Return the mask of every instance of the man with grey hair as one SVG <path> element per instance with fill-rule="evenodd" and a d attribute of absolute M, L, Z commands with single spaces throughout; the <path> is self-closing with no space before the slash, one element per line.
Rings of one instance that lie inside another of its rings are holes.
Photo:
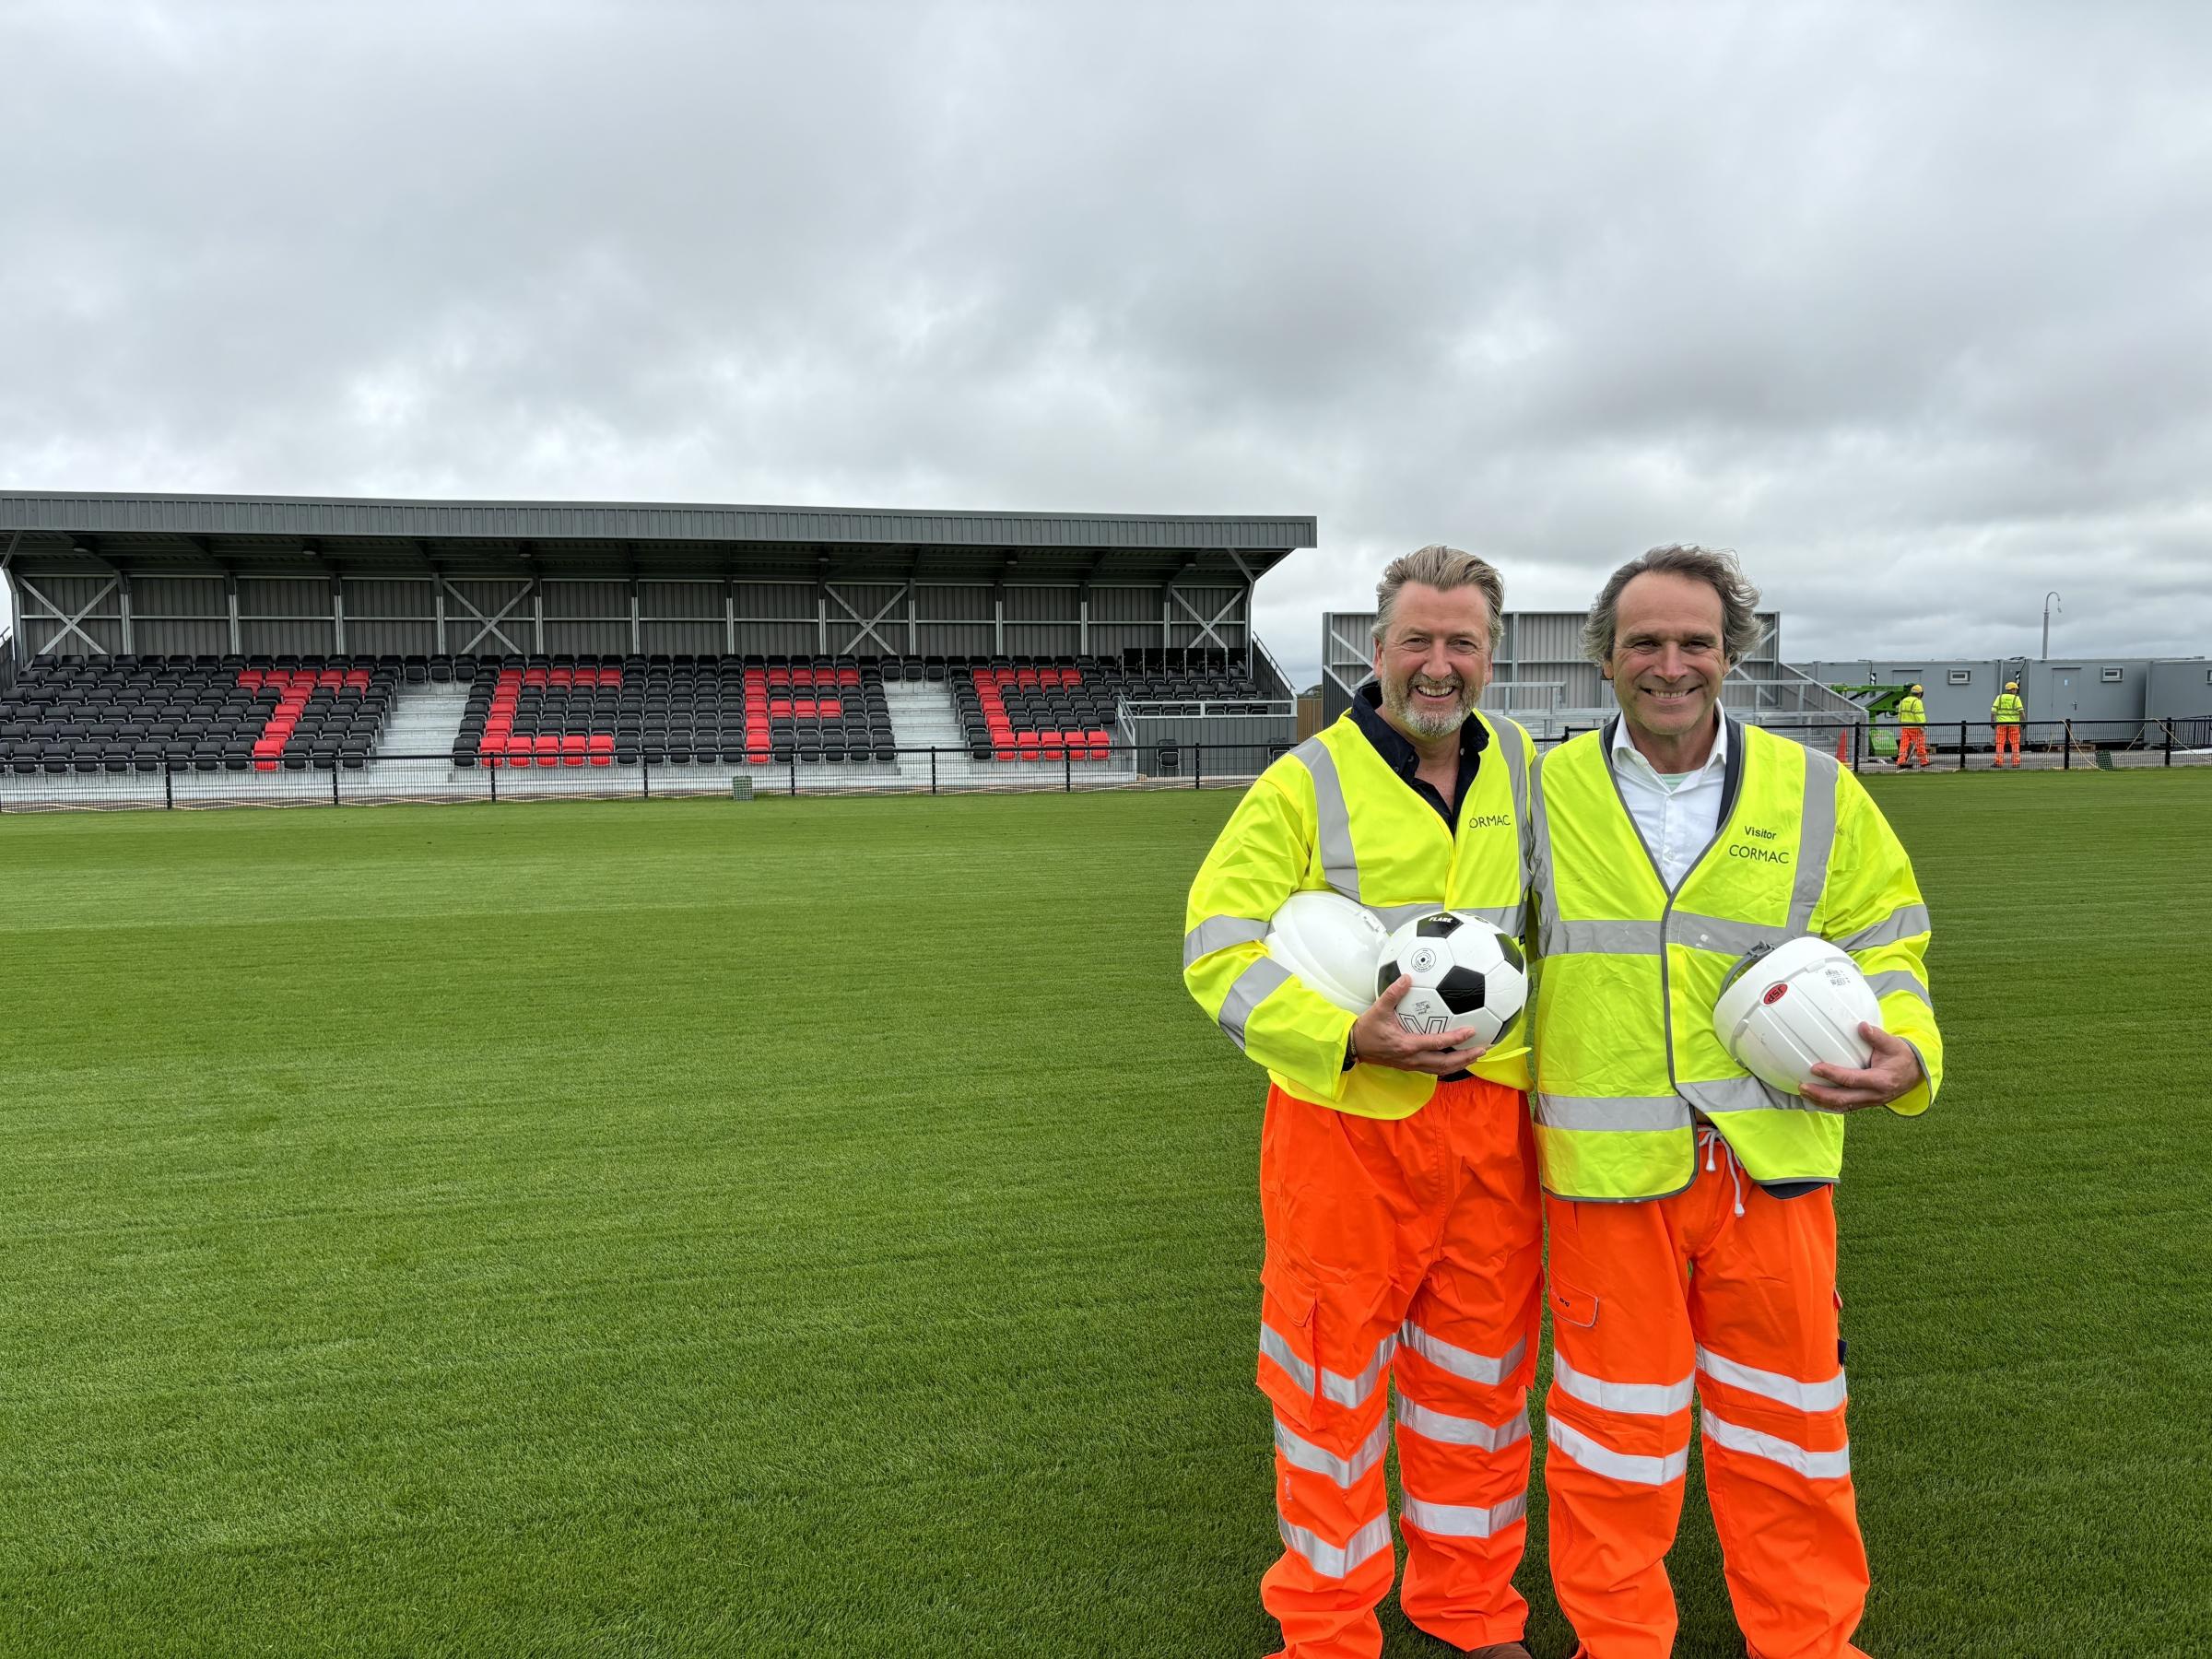
<path fill-rule="evenodd" d="M 1759 639 L 1756 594 L 1729 554 L 1677 545 L 1654 549 L 1618 570 L 1591 607 L 1584 645 L 1612 684 L 1618 717 L 1543 756 L 1532 792 L 1538 968 L 1533 1110 L 1544 1187 L 1555 1360 L 1547 1420 L 1551 1567 L 1559 1601 L 1589 1659 L 1664 1659 L 1673 1649 L 1677 1614 L 1665 1566 L 1681 1509 L 1694 1393 L 1700 1402 L 1706 1478 L 1732 1600 L 1752 1659 L 1849 1659 L 1869 1583 L 1850 1474 L 1832 1186 L 1841 1174 L 1844 1114 L 1877 1106 L 1909 1116 L 1927 1110 L 1941 1080 L 1942 1050 L 1926 984 L 1929 919 L 1903 849 L 1855 778 L 1828 756 L 1722 713 L 1724 678 Z M 1713 1031 L 1712 1006 L 1737 967 L 1771 947 L 1809 935 L 1830 940 L 1854 959 L 1878 997 L 1882 1022 L 1858 1027 L 1871 1055 L 1863 1067 L 1819 1065 L 1799 1096 L 1752 1077 Z"/>
<path fill-rule="evenodd" d="M 1390 1397 L 1394 1388 L 1406 1571 L 1399 1603 L 1412 1623 L 1460 1649 L 1493 1659 L 1522 1659 L 1526 1605 L 1511 1582 L 1524 1549 L 1529 1430 L 1525 1404 L 1539 1330 L 1540 1222 L 1525 1103 L 1525 1049 L 1515 1033 L 1486 1052 L 1466 1029 L 1424 1036 L 1401 1027 L 1394 1012 L 1411 982 L 1401 976 L 1363 1009 L 1339 1007 L 1269 956 L 1269 921 L 1293 894 L 1335 891 L 1393 926 L 1447 907 L 1474 912 L 1519 936 L 1524 919 L 1527 777 L 1534 747 L 1520 726 L 1477 712 L 1501 627 L 1502 583 L 1482 559 L 1437 545 L 1394 561 L 1379 584 L 1373 672 L 1344 717 L 1267 769 L 1239 804 L 1195 878 L 1187 910 L 1183 975 L 1194 998 L 1270 1077 L 1258 1178 L 1265 1238 L 1257 1382 L 1272 1406 L 1281 1556 L 1262 1580 L 1262 1602 L 1281 1625 L 1288 1659 L 1371 1659 L 1382 1651 L 1376 1608 L 1394 1572 L 1385 1475 Z"/>

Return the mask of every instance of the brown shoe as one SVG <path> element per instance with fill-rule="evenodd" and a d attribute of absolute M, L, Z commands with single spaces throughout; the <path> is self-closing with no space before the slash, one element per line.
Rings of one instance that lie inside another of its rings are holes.
<path fill-rule="evenodd" d="M 1471 1651 L 1469 1659 L 1533 1659 L 1529 1650 L 1520 1641 L 1493 1644 Z"/>

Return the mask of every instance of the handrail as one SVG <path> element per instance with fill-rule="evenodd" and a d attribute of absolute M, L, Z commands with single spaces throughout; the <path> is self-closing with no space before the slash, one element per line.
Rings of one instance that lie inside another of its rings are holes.
<path fill-rule="evenodd" d="M 1277 684 L 1282 688 L 1294 705 L 1300 690 L 1283 671 L 1278 661 L 1254 632 L 1249 637 L 1256 655 L 1265 660 Z"/>

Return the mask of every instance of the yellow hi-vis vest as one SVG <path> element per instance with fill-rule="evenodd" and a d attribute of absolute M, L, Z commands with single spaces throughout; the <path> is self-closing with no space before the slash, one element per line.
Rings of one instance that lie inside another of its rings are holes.
<path fill-rule="evenodd" d="M 2022 724 L 2024 715 L 2024 707 L 2021 698 L 2017 693 L 2000 693 L 1993 702 L 1992 709 L 1993 721 L 1996 724 Z"/>
<path fill-rule="evenodd" d="M 1363 1117 L 1407 1118 L 1430 1100 L 1437 1079 L 1370 1064 L 1343 1066 L 1347 1036 L 1357 1017 L 1326 1000 L 1269 958 L 1264 944 L 1272 915 L 1294 891 L 1330 888 L 1370 908 L 1388 928 L 1444 906 L 1475 912 L 1525 943 L 1527 791 L 1534 744 L 1516 722 L 1476 713 L 1490 735 L 1453 829 L 1396 774 L 1347 714 L 1271 765 L 1247 792 L 1202 865 L 1189 895 L 1183 959 L 1184 982 L 1200 1006 L 1288 1094 Z M 1469 1070 L 1519 1090 L 1528 1087 L 1523 1016 Z"/>
<path fill-rule="evenodd" d="M 1902 1115 L 1926 1111 L 1941 1080 L 1942 1053 L 1924 966 L 1931 924 L 1902 846 L 1856 779 L 1830 758 L 1757 728 L 1730 724 L 1734 782 L 1713 840 L 1670 894 L 1629 812 L 1611 768 L 1610 728 L 1574 738 L 1546 754 L 1535 768 L 1532 801 L 1537 964 L 1533 1110 L 1543 1183 L 1558 1196 L 1636 1201 L 1685 1190 L 1696 1174 L 1693 1108 L 1719 1130 L 1756 1182 L 1835 1181 L 1841 1174 L 1845 1117 L 1769 1088 L 1735 1061 L 1713 1032 L 1712 1011 L 1731 967 L 1752 948 L 1810 934 L 1836 942 L 1855 959 L 1878 996 L 1885 1028 L 1916 1047 L 1924 1081 L 1890 1106 Z"/>
<path fill-rule="evenodd" d="M 1920 697 L 1908 696 L 1900 700 L 1897 707 L 1897 715 L 1900 724 L 1910 726 L 1923 725 L 1925 722 L 1924 702 Z"/>

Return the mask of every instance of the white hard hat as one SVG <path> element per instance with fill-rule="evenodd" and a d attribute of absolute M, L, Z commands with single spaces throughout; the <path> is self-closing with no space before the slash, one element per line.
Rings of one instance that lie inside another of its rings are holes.
<path fill-rule="evenodd" d="M 1847 953 L 1825 940 L 1806 935 L 1745 958 L 1732 971 L 1714 1008 L 1714 1032 L 1735 1061 L 1771 1086 L 1788 1094 L 1800 1095 L 1815 1063 L 1824 1062 L 1863 1069 L 1872 1059 L 1872 1047 L 1858 1032 L 1860 1022 L 1881 1024 L 1879 1003 L 1866 979 Z"/>
<path fill-rule="evenodd" d="M 1272 959 L 1336 1006 L 1363 1014 L 1375 1000 L 1375 975 L 1389 932 L 1373 913 L 1357 902 L 1327 889 L 1293 893 L 1274 916 L 1265 943 Z"/>

